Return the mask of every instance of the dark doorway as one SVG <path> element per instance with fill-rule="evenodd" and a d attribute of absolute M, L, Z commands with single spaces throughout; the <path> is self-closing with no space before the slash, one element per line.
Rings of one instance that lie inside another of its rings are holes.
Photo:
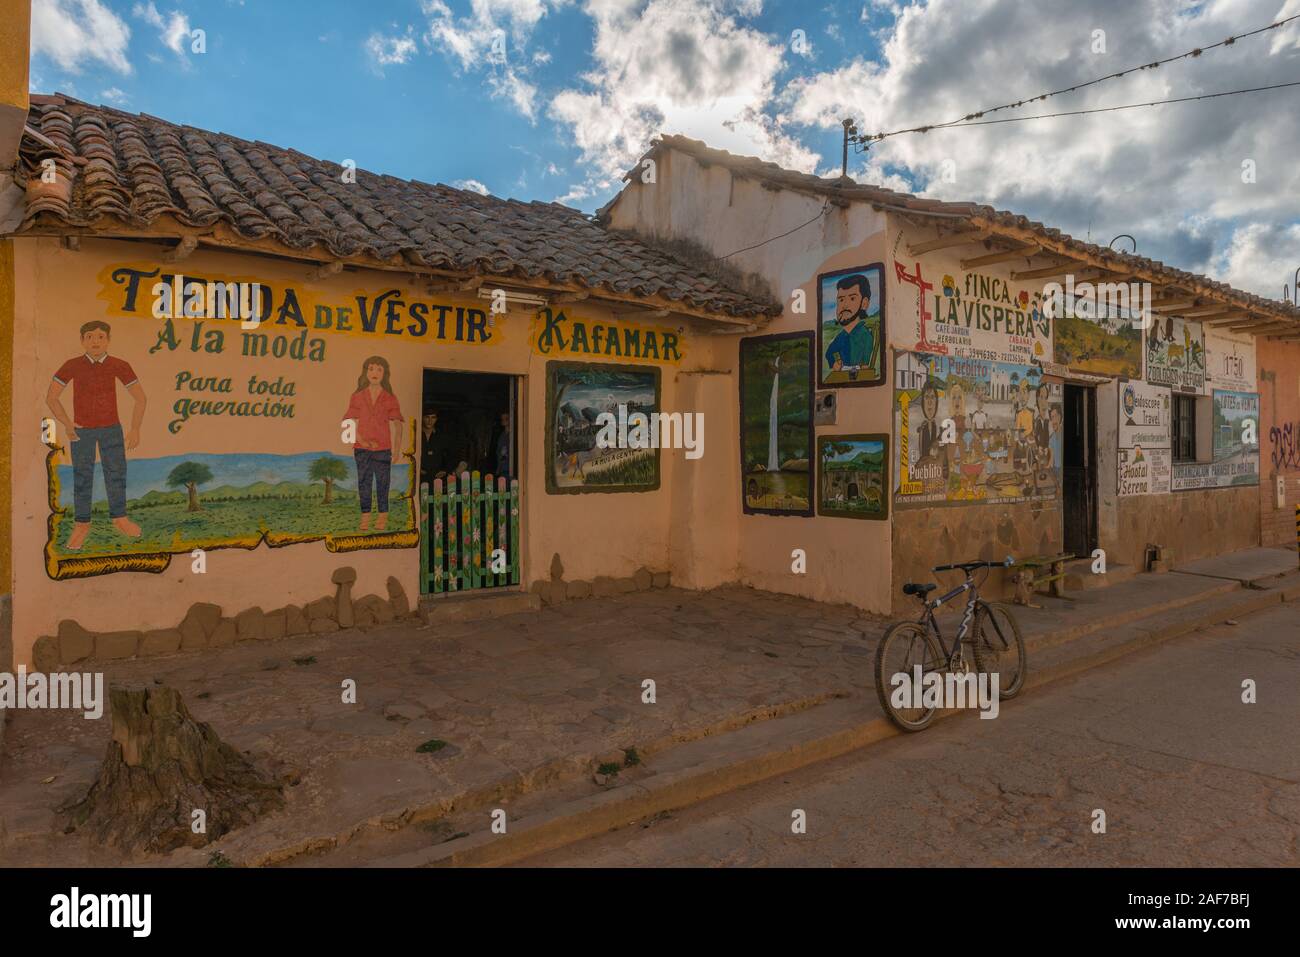
<path fill-rule="evenodd" d="M 1062 478 L 1064 550 L 1079 557 L 1089 556 L 1097 543 L 1096 394 L 1092 387 L 1066 384 L 1064 388 L 1063 455 Z"/>
<path fill-rule="evenodd" d="M 520 584 L 517 378 L 502 374 L 425 370 L 419 448 L 423 543 L 421 562 L 421 593 L 435 595 Z"/>
<path fill-rule="evenodd" d="M 420 435 L 421 483 L 429 484 L 441 473 L 477 472 L 510 478 L 515 475 L 514 396 L 514 377 L 502 374 L 457 372 L 425 369 L 424 373 L 422 418 Z"/>

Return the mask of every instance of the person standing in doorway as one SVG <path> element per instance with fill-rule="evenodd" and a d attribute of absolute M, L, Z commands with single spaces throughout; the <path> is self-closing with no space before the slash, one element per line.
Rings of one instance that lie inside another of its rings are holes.
<path fill-rule="evenodd" d="M 141 528 L 126 515 L 127 451 L 137 447 L 147 401 L 142 387 L 129 363 L 108 353 L 111 331 L 108 323 L 96 320 L 85 323 L 80 330 L 83 354 L 67 361 L 55 373 L 47 391 L 46 402 L 55 418 L 66 429 L 74 471 L 74 528 L 63 548 L 69 551 L 79 551 L 91 530 L 91 512 L 95 458 L 98 450 L 112 524 L 123 535 L 132 539 L 141 537 Z M 124 435 L 118 415 L 115 384 L 120 380 L 133 400 L 131 425 Z M 69 417 L 60 398 L 66 387 L 73 383 L 73 415 Z"/>
<path fill-rule="evenodd" d="M 509 478 L 511 474 L 510 452 L 511 448 L 511 435 L 510 416 L 509 412 L 501 412 L 500 417 L 501 430 L 496 441 L 495 476 Z"/>
<path fill-rule="evenodd" d="M 446 477 L 448 469 L 452 467 L 451 457 L 454 439 L 445 427 L 439 429 L 439 413 L 435 410 L 428 410 L 423 417 L 422 426 L 421 461 L 421 482 L 432 487 L 433 480 Z"/>
<path fill-rule="evenodd" d="M 370 528 L 373 484 L 375 506 L 378 513 L 375 525 L 377 531 L 387 529 L 392 458 L 394 449 L 399 448 L 403 418 L 398 400 L 391 388 L 389 362 L 381 356 L 371 356 L 364 361 L 356 390 L 352 395 L 344 418 L 355 423 L 355 439 L 354 456 L 357 467 L 361 516 L 359 530 L 366 532 Z"/>

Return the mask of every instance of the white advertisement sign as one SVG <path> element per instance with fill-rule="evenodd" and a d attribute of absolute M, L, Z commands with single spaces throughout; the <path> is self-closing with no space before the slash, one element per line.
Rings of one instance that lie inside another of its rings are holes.
<path fill-rule="evenodd" d="M 1168 493 L 1171 489 L 1172 460 L 1171 447 L 1171 393 L 1170 388 L 1133 380 L 1120 380 L 1118 384 L 1119 410 L 1118 453 L 1118 493 L 1122 496 Z"/>
<path fill-rule="evenodd" d="M 1215 331 L 1212 327 L 1206 329 L 1206 367 L 1207 379 L 1213 388 L 1243 392 L 1253 392 L 1256 388 L 1256 347 L 1254 337 L 1248 334 Z"/>

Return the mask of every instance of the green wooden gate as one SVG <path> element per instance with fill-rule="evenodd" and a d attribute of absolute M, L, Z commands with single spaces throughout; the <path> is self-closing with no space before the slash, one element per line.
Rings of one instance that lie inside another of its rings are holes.
<path fill-rule="evenodd" d="M 519 480 L 480 474 L 476 471 L 460 473 L 459 482 L 455 476 L 433 480 L 432 491 L 425 483 L 420 486 L 422 525 L 421 560 L 421 594 L 439 594 L 514 585 L 520 581 Z"/>

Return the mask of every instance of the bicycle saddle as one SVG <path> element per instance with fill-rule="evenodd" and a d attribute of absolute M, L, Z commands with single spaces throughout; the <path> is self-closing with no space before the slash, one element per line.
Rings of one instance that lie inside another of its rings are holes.
<path fill-rule="evenodd" d="M 924 595 L 935 589 L 937 585 L 933 583 L 926 584 L 910 583 L 904 583 L 902 590 L 903 594 L 908 595 Z"/>

